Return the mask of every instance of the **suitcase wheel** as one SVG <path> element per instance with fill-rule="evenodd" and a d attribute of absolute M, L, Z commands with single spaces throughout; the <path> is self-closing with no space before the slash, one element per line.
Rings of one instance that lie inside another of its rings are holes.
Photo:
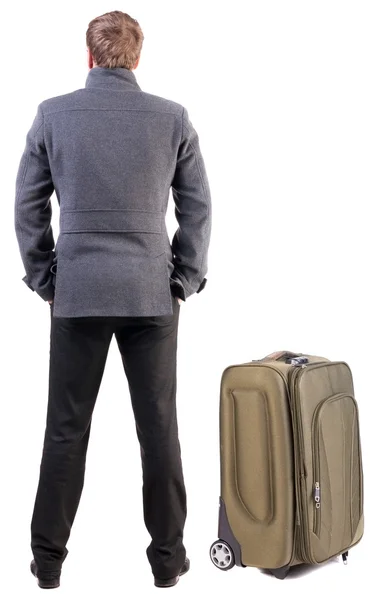
<path fill-rule="evenodd" d="M 212 544 L 210 548 L 210 557 L 213 564 L 218 568 L 222 570 L 228 570 L 232 568 L 235 564 L 235 560 L 233 552 L 231 548 L 227 543 L 222 540 L 218 540 Z"/>

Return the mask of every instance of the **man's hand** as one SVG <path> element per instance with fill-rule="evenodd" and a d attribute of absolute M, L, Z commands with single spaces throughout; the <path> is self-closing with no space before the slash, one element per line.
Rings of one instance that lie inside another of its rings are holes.
<path fill-rule="evenodd" d="M 54 299 L 50 300 L 47 302 L 50 304 L 52 304 L 53 300 Z"/>
<path fill-rule="evenodd" d="M 177 297 L 178 303 L 181 304 L 184 302 L 181 298 Z"/>

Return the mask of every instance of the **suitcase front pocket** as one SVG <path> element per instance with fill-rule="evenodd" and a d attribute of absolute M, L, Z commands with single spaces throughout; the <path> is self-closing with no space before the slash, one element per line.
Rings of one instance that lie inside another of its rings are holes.
<path fill-rule="evenodd" d="M 360 446 L 358 408 L 354 397 L 346 393 L 341 393 L 326 398 L 315 408 L 312 423 L 313 499 L 313 532 L 319 539 L 327 553 L 327 557 L 333 556 L 350 546 L 362 513 L 362 480 Z"/>

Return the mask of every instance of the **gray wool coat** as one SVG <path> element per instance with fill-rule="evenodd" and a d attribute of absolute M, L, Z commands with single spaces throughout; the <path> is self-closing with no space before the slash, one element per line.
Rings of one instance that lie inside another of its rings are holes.
<path fill-rule="evenodd" d="M 141 91 L 133 72 L 125 68 L 94 67 L 88 72 L 85 87 L 41 102 L 28 135 L 16 178 L 15 213 L 15 229 L 25 273 L 22 280 L 45 301 L 53 299 L 53 316 L 60 317 L 104 316 L 143 316 L 172 315 L 174 295 L 185 299 L 205 287 L 211 226 L 211 201 L 209 184 L 197 134 L 184 107 L 176 102 Z M 166 228 L 165 217 L 171 189 L 178 226 L 171 243 Z M 55 245 L 51 224 L 52 207 L 50 198 L 55 190 L 60 208 L 60 231 Z"/>

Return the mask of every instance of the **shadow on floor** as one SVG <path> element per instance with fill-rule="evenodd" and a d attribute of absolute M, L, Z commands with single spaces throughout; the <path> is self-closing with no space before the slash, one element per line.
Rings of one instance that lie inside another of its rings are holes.
<path fill-rule="evenodd" d="M 313 571 L 317 569 L 321 569 L 328 566 L 338 562 L 342 559 L 338 557 L 335 557 L 324 563 L 320 565 L 308 564 L 302 564 L 296 565 L 291 567 L 288 574 L 287 573 L 286 579 L 295 579 L 306 576 Z M 263 574 L 268 575 L 274 577 L 271 571 L 267 569 L 259 569 Z"/>

